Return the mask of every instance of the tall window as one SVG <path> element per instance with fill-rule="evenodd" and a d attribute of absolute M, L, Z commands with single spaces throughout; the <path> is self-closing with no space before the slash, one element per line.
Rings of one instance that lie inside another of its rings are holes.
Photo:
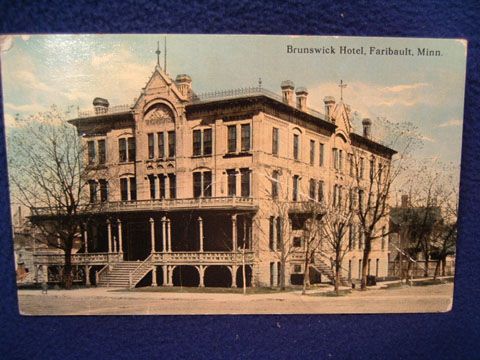
<path fill-rule="evenodd" d="M 299 160 L 299 140 L 300 142 L 299 136 L 298 134 L 294 134 L 293 141 L 293 156 L 294 160 Z"/>
<path fill-rule="evenodd" d="M 294 176 L 293 177 L 293 187 L 292 200 L 294 201 L 298 201 L 299 185 L 299 177 L 300 176 L 296 175 Z"/>
<path fill-rule="evenodd" d="M 358 160 L 360 160 L 359 168 L 360 166 L 359 173 L 359 178 L 362 179 L 363 179 L 364 175 L 364 158 L 362 157 Z"/>
<path fill-rule="evenodd" d="M 358 192 L 358 196 L 359 208 L 362 212 L 363 211 L 365 206 L 365 195 L 364 190 L 359 190 Z"/>
<path fill-rule="evenodd" d="M 228 192 L 228 196 L 236 196 L 236 170 L 234 169 L 228 169 L 227 172 Z"/>
<path fill-rule="evenodd" d="M 153 133 L 149 133 L 148 136 L 148 157 L 149 159 L 153 159 L 154 157 L 154 135 Z"/>
<path fill-rule="evenodd" d="M 320 166 L 324 166 L 324 158 L 325 154 L 324 149 L 324 144 L 322 143 L 320 144 L 319 145 L 319 164 Z"/>
<path fill-rule="evenodd" d="M 166 185 L 165 187 L 166 181 L 165 183 L 166 176 L 162 174 L 163 175 L 159 175 L 159 193 L 160 199 L 164 199 L 166 196 Z"/>
<path fill-rule="evenodd" d="M 193 154 L 194 156 L 198 156 L 202 154 L 201 148 L 202 144 L 201 134 L 201 130 L 194 130 L 193 133 Z"/>
<path fill-rule="evenodd" d="M 375 175 L 375 161 L 376 160 L 372 159 L 370 161 L 370 180 L 372 181 L 374 179 Z"/>
<path fill-rule="evenodd" d="M 230 125 L 232 126 L 228 126 L 228 151 L 229 153 L 233 153 L 237 151 L 237 145 L 236 130 L 236 126 L 234 125 Z"/>
<path fill-rule="evenodd" d="M 128 199 L 128 178 L 122 178 L 121 177 L 120 182 L 121 200 L 123 201 L 127 201 Z"/>
<path fill-rule="evenodd" d="M 275 229 L 275 219 L 272 215 L 269 219 L 269 248 L 270 250 L 274 250 Z"/>
<path fill-rule="evenodd" d="M 158 157 L 161 158 L 165 158 L 165 147 L 164 132 L 160 132 L 157 134 L 158 138 Z"/>
<path fill-rule="evenodd" d="M 137 200 L 137 194 L 136 183 L 136 179 L 133 177 L 132 176 L 129 180 L 130 190 L 130 200 Z"/>
<path fill-rule="evenodd" d="M 108 201 L 108 183 L 105 179 L 101 179 L 99 180 L 100 190 L 100 200 L 101 202 L 105 202 Z"/>
<path fill-rule="evenodd" d="M 241 151 L 250 151 L 251 145 L 251 128 L 250 124 L 242 124 L 241 127 Z"/>
<path fill-rule="evenodd" d="M 127 142 L 125 138 L 120 138 L 119 141 L 119 162 L 126 162 L 127 160 Z"/>
<path fill-rule="evenodd" d="M 277 217 L 276 222 L 276 237 L 277 243 L 276 245 L 277 249 L 282 249 L 283 243 L 283 231 L 282 233 L 283 220 L 281 217 Z"/>
<path fill-rule="evenodd" d="M 384 250 L 386 245 L 386 228 L 384 225 L 382 228 L 381 248 L 383 250 Z"/>
<path fill-rule="evenodd" d="M 208 171 L 209 172 L 203 172 L 203 196 L 206 197 L 211 197 L 212 195 L 212 172 Z"/>
<path fill-rule="evenodd" d="M 203 155 L 211 155 L 212 153 L 212 129 L 204 129 L 203 134 Z"/>
<path fill-rule="evenodd" d="M 244 197 L 249 197 L 250 195 L 250 169 L 244 168 L 240 169 L 241 179 L 241 196 Z"/>
<path fill-rule="evenodd" d="M 338 170 L 338 149 L 334 148 L 332 150 L 333 165 L 334 169 Z"/>
<path fill-rule="evenodd" d="M 316 183 L 314 179 L 310 179 L 309 184 L 309 197 L 311 201 L 315 200 L 316 189 L 315 188 Z"/>
<path fill-rule="evenodd" d="M 350 176 L 354 176 L 354 159 L 353 154 L 350 154 L 348 155 L 349 159 L 349 174 Z"/>
<path fill-rule="evenodd" d="M 153 175 L 149 175 L 148 177 L 149 181 L 150 195 L 150 199 L 155 199 L 156 197 L 156 180 L 154 176 Z"/>
<path fill-rule="evenodd" d="M 274 155 L 278 155 L 279 149 L 279 129 L 274 127 L 272 131 L 272 154 Z"/>
<path fill-rule="evenodd" d="M 315 142 L 314 140 L 310 140 L 310 165 L 313 166 L 315 161 Z"/>
<path fill-rule="evenodd" d="M 350 224 L 349 227 L 349 243 L 348 247 L 350 251 L 354 249 L 354 240 L 355 232 L 353 224 Z"/>
<path fill-rule="evenodd" d="M 279 194 L 279 172 L 278 170 L 274 170 L 272 174 L 272 186 L 271 190 L 272 198 L 274 199 L 278 198 Z"/>
<path fill-rule="evenodd" d="M 98 140 L 98 162 L 100 165 L 104 165 L 106 162 L 106 144 L 104 139 L 100 140 Z"/>
<path fill-rule="evenodd" d="M 94 164 L 96 161 L 96 154 L 95 145 L 95 141 L 92 140 L 87 142 L 88 152 L 88 163 L 90 164 Z"/>
<path fill-rule="evenodd" d="M 168 157 L 170 158 L 174 158 L 175 156 L 175 131 L 169 131 L 168 134 Z"/>
<path fill-rule="evenodd" d="M 197 198 L 201 197 L 202 193 L 202 183 L 201 185 L 202 179 L 202 173 L 200 172 L 194 172 L 193 175 L 193 195 L 196 199 Z"/>
<path fill-rule="evenodd" d="M 170 198 L 175 199 L 176 197 L 176 175 L 174 174 L 168 174 L 169 182 L 169 192 Z"/>
<path fill-rule="evenodd" d="M 318 200 L 319 202 L 323 202 L 324 198 L 324 183 L 323 181 L 319 181 L 318 186 Z"/>
<path fill-rule="evenodd" d="M 128 149 L 128 161 L 131 162 L 135 161 L 136 155 L 135 139 L 134 137 L 130 137 L 127 141 Z"/>
<path fill-rule="evenodd" d="M 341 172 L 343 172 L 343 152 L 342 150 L 338 150 L 338 167 L 337 169 Z"/>
<path fill-rule="evenodd" d="M 89 181 L 89 187 L 90 203 L 94 203 L 97 202 L 97 182 L 93 180 Z"/>

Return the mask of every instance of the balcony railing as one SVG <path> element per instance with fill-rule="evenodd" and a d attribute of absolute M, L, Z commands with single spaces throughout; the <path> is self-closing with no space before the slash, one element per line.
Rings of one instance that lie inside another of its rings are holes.
<path fill-rule="evenodd" d="M 147 211 L 162 211 L 181 210 L 204 209 L 230 209 L 255 210 L 257 207 L 253 198 L 241 197 L 207 197 L 203 198 L 167 199 L 138 200 L 132 201 L 107 202 L 96 204 L 89 204 L 79 207 L 79 213 L 110 212 Z M 59 216 L 63 214 L 62 209 L 58 208 L 47 207 L 45 208 L 34 208 L 32 212 L 33 216 Z"/>
<path fill-rule="evenodd" d="M 78 110 L 78 118 L 81 118 L 97 116 L 127 112 L 131 112 L 132 105 L 130 104 L 124 104 L 120 105 L 117 105 L 106 108 L 99 110 L 92 109 L 88 110 Z"/>
<path fill-rule="evenodd" d="M 71 261 L 72 265 L 99 265 L 106 264 L 110 262 L 115 262 L 120 260 L 120 254 L 116 253 L 83 253 L 79 254 L 71 254 Z M 63 253 L 53 252 L 48 253 L 44 252 L 33 254 L 34 264 L 39 265 L 63 265 L 65 262 L 65 257 Z"/>

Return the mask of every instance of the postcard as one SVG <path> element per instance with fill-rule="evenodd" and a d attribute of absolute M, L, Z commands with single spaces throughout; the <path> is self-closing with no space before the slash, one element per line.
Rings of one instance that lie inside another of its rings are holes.
<path fill-rule="evenodd" d="M 461 39 L 378 38 L 372 37 L 150 34 L 146 35 L 77 34 L 73 35 L 0 35 L 1 74 L 11 202 L 14 252 L 20 313 L 26 315 L 112 315 L 392 313 L 446 312 L 452 308 L 456 254 L 460 167 L 467 42 Z"/>

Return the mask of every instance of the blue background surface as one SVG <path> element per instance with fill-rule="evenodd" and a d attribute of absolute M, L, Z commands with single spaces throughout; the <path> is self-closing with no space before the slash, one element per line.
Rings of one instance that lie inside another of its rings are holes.
<path fill-rule="evenodd" d="M 118 2 L 78 0 L 74 2 L 60 1 L 0 1 L 0 33 L 74 33 L 78 32 L 149 33 L 245 33 L 466 38 L 469 42 L 464 132 L 463 139 L 460 215 L 460 232 L 453 312 L 443 314 L 286 316 L 194 316 L 70 317 L 21 317 L 18 313 L 12 248 L 6 167 L 4 128 L 0 127 L 0 359 L 108 358 L 123 359 L 152 358 L 357 358 L 402 358 L 471 359 L 480 358 L 479 313 L 480 240 L 478 224 L 479 205 L 480 143 L 477 134 L 480 130 L 479 113 L 480 3 L 476 1 L 419 1 L 399 2 L 373 1 L 353 3 L 338 1 L 331 3 L 301 1 L 289 2 L 259 1 L 251 2 L 235 1 L 229 4 L 218 1 L 170 2 L 163 4 L 143 0 Z"/>

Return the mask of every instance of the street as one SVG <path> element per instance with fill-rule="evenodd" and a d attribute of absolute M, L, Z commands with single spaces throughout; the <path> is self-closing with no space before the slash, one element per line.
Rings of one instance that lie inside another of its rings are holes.
<path fill-rule="evenodd" d="M 50 290 L 47 295 L 42 295 L 40 290 L 19 290 L 19 303 L 21 315 L 120 315 L 155 314 L 159 315 L 204 314 L 296 314 L 319 313 L 327 314 L 338 313 L 391 313 L 446 312 L 452 308 L 453 283 L 439 285 L 403 287 L 362 291 L 353 291 L 350 295 L 336 297 L 313 291 L 303 297 L 299 291 L 247 295 L 227 293 L 149 292 L 133 291 L 103 288 L 91 288 L 71 290 Z"/>

